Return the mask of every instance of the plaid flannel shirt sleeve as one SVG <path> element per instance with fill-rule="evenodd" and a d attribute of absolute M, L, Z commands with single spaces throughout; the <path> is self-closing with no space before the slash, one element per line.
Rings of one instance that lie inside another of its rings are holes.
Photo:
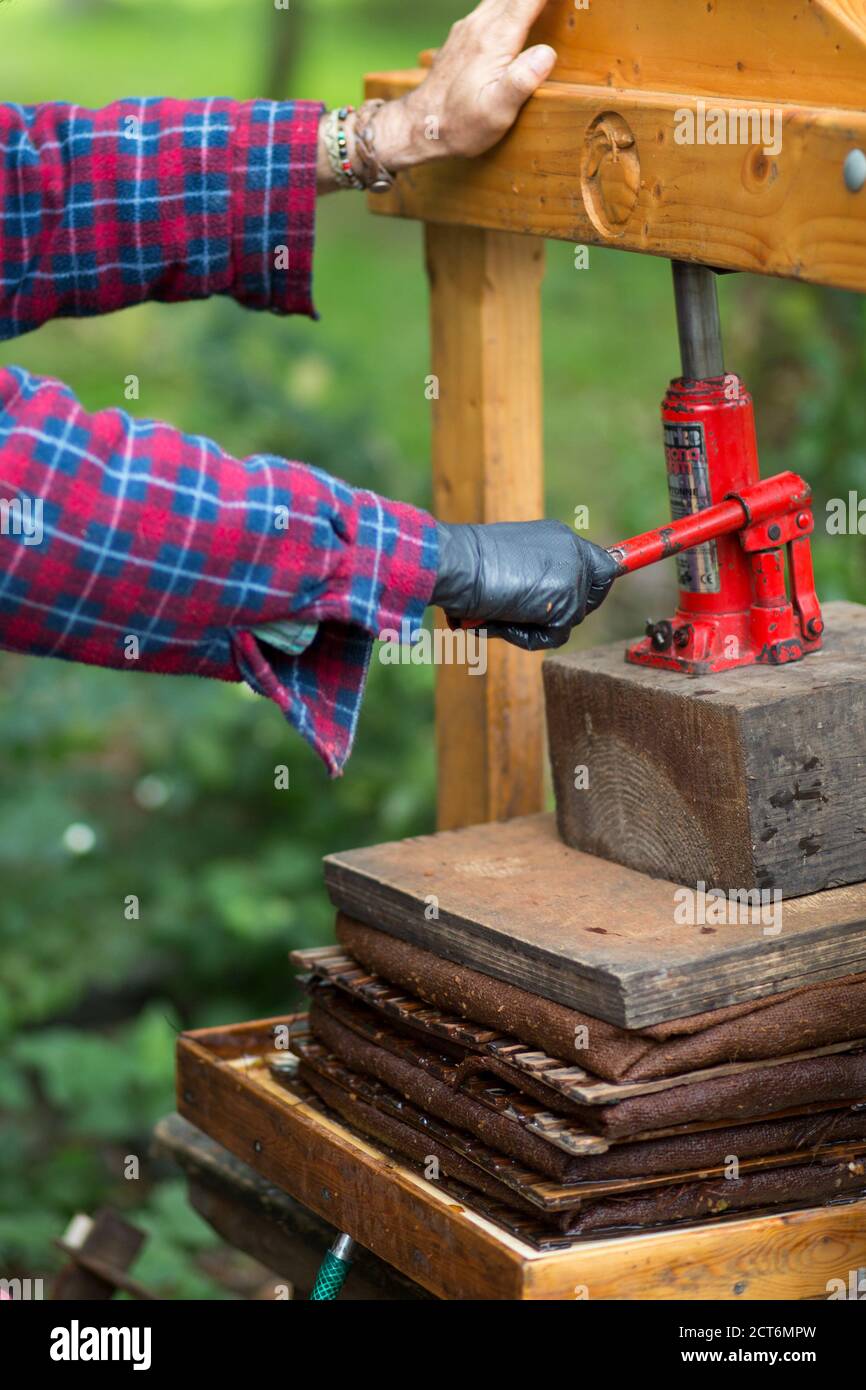
<path fill-rule="evenodd" d="M 32 107 L 0 103 L 0 296 L 0 338 L 17 337 L 56 317 L 102 314 L 147 300 L 178 301 L 224 294 L 251 308 L 314 315 L 311 288 L 316 189 L 317 140 L 322 104 L 309 102 L 234 101 L 222 98 L 188 101 L 150 98 L 123 100 L 96 111 L 58 102 Z"/>
<path fill-rule="evenodd" d="M 113 410 L 88 415 L 64 385 L 14 367 L 0 371 L 0 647 L 128 670 L 243 680 L 276 703 L 337 776 L 351 752 L 373 641 L 385 628 L 414 633 L 432 592 L 438 559 L 435 523 L 426 513 L 347 485 L 311 467 L 266 455 L 236 461 L 211 441 Z M 17 336 L 56 316 L 104 313 L 147 299 L 180 300 L 222 292 L 253 308 L 310 313 L 318 105 L 215 102 L 124 102 L 99 113 L 61 106 L 0 108 L 0 336 Z M 254 631 L 286 620 L 318 629 L 307 649 L 295 656 L 259 640 Z"/>
<path fill-rule="evenodd" d="M 88 415 L 63 384 L 12 368 L 0 372 L 0 644 L 10 651 L 59 657 L 119 669 L 241 680 L 274 700 L 337 776 L 351 751 L 373 640 L 385 630 L 416 633 L 433 588 L 438 556 L 435 524 L 425 512 L 347 485 L 311 467 L 264 455 L 236 461 L 207 438 L 188 436 L 164 424 L 134 419 L 118 409 Z M 282 620 L 319 625 L 313 642 L 302 654 L 290 656 L 258 640 L 251 629 Z"/>

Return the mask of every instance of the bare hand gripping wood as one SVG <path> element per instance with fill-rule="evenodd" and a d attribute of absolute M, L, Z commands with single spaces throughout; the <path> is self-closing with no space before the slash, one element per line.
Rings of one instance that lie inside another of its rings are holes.
<path fill-rule="evenodd" d="M 511 133 L 489 153 L 473 161 L 440 161 L 402 174 L 391 194 L 370 204 L 378 213 L 604 245 L 709 265 L 865 290 L 866 286 L 866 190 L 846 184 L 845 161 L 852 150 L 866 150 L 866 15 L 861 4 L 840 0 L 728 0 L 722 5 L 695 4 L 693 0 L 628 0 L 576 10 L 570 0 L 550 0 L 529 40 L 552 43 L 560 60 Z M 367 96 L 398 97 L 418 86 L 426 74 L 422 68 L 368 75 Z"/>

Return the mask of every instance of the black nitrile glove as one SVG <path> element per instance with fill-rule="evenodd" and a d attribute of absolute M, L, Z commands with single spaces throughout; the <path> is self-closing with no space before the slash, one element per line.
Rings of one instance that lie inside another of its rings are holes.
<path fill-rule="evenodd" d="M 616 576 L 616 565 L 607 551 L 577 535 L 566 525 L 556 520 L 478 525 L 437 524 L 440 548 L 439 571 L 431 602 L 441 606 L 450 619 L 471 620 L 491 636 L 501 637 L 526 650 L 553 649 L 567 642 L 571 629 L 602 604 Z"/>

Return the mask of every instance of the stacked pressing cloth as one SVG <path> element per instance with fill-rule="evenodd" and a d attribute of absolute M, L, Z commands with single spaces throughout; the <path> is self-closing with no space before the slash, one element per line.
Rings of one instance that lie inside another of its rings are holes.
<path fill-rule="evenodd" d="M 722 1216 L 850 1199 L 866 1192 L 866 974 L 842 978 L 634 1031 L 595 1019 L 340 915 L 337 922 L 338 948 L 297 953 L 311 998 L 307 1032 L 294 1041 L 302 1083 L 352 1126 L 423 1167 L 426 1175 L 458 1185 L 461 1197 L 543 1249 L 579 1238 Z"/>

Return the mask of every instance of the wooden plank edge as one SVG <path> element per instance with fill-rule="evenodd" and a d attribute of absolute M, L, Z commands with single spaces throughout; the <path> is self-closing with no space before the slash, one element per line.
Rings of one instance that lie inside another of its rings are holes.
<path fill-rule="evenodd" d="M 719 1223 L 668 1232 L 649 1232 L 583 1247 L 586 1256 L 577 1285 L 569 1287 L 559 1256 L 546 1256 L 526 1267 L 525 1299 L 587 1298 L 591 1300 L 712 1301 L 759 1301 L 829 1297 L 828 1281 L 840 1278 L 847 1288 L 850 1271 L 862 1267 L 866 1258 L 866 1198 L 849 1203 L 804 1209 L 776 1215 L 746 1216 Z"/>

